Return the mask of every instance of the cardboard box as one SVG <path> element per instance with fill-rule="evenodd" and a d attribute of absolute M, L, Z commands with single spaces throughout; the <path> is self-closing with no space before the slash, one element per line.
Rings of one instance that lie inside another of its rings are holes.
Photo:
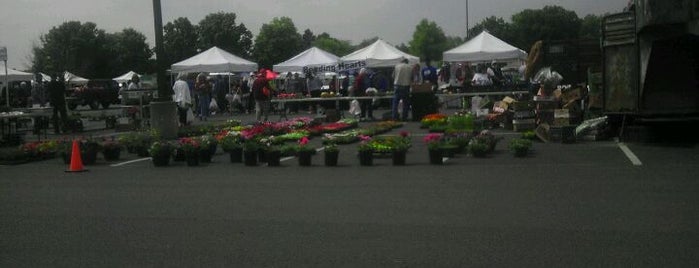
<path fill-rule="evenodd" d="M 432 92 L 432 84 L 426 83 L 422 84 L 413 84 L 411 87 L 411 92 L 416 93 L 427 93 Z"/>
<path fill-rule="evenodd" d="M 581 99 L 582 93 L 582 89 L 580 88 L 574 88 L 576 89 L 571 89 L 564 91 L 561 95 L 561 99 L 563 103 L 567 103 Z"/>

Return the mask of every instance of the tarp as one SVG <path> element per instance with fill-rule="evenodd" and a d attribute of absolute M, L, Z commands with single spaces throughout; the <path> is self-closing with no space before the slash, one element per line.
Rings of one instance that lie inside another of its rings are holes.
<path fill-rule="evenodd" d="M 7 71 L 7 78 L 8 82 L 15 81 L 31 81 L 33 78 L 33 74 L 20 71 L 8 68 Z M 4 66 L 0 68 L 0 82 L 4 83 L 6 78 Z"/>
<path fill-rule="evenodd" d="M 490 34 L 485 30 L 478 35 L 470 40 L 459 46 L 443 53 L 443 60 L 450 62 L 489 62 L 494 60 L 506 62 L 507 61 L 522 60 L 526 60 L 527 56 L 526 52 L 507 43 Z"/>
<path fill-rule="evenodd" d="M 87 84 L 89 80 L 85 78 L 78 76 L 70 72 L 66 71 L 64 73 L 64 80 L 66 83 L 78 85 L 82 85 Z"/>
<path fill-rule="evenodd" d="M 340 61 L 343 63 L 347 63 L 365 61 L 366 63 L 366 67 L 392 67 L 399 63 L 403 58 L 407 59 L 411 63 L 419 63 L 419 58 L 401 51 L 395 47 L 379 38 L 376 42 L 364 48 L 355 51 L 345 56 L 341 57 Z"/>
<path fill-rule="evenodd" d="M 124 83 L 132 80 L 133 75 L 138 75 L 139 77 L 142 76 L 133 71 L 130 71 L 118 77 L 112 79 L 115 81 L 119 83 Z"/>
<path fill-rule="evenodd" d="M 213 47 L 188 59 L 176 63 L 171 66 L 171 73 L 190 72 L 249 72 L 256 71 L 258 64 L 244 59 L 243 59 L 217 47 Z"/>
<path fill-rule="evenodd" d="M 305 73 L 313 69 L 311 68 L 326 65 L 334 65 L 338 63 L 340 57 L 316 47 L 313 47 L 293 57 L 288 60 L 273 66 L 273 71 L 282 73 L 291 72 L 301 72 Z M 316 72 L 312 71 L 310 72 L 314 73 Z"/>

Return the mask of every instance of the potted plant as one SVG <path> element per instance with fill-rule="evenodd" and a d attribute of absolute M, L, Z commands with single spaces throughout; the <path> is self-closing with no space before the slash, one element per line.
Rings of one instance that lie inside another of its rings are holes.
<path fill-rule="evenodd" d="M 259 145 L 258 141 L 254 139 L 246 139 L 243 143 L 243 156 L 244 164 L 247 166 L 256 166 L 258 161 L 258 151 L 260 146 Z"/>
<path fill-rule="evenodd" d="M 429 158 L 430 164 L 439 165 L 443 164 L 442 153 L 441 149 L 443 136 L 442 134 L 434 133 L 430 133 L 424 137 L 423 140 L 426 144 L 428 148 Z"/>
<path fill-rule="evenodd" d="M 315 153 L 316 152 L 315 148 L 312 147 L 308 145 L 309 140 L 307 137 L 303 137 L 298 141 L 298 145 L 296 148 L 296 152 L 298 160 L 299 165 L 302 166 L 311 166 L 312 162 L 312 157 Z"/>
<path fill-rule="evenodd" d="M 268 166 L 280 166 L 281 162 L 280 163 L 282 153 L 280 147 L 276 145 L 272 144 L 265 149 L 266 161 Z"/>
<path fill-rule="evenodd" d="M 324 162 L 325 166 L 337 166 L 339 157 L 339 149 L 336 143 L 327 143 L 324 147 Z"/>
<path fill-rule="evenodd" d="M 83 138 L 80 143 L 80 147 L 83 165 L 91 165 L 96 163 L 97 156 L 101 149 L 101 144 L 97 141 L 91 138 Z"/>
<path fill-rule="evenodd" d="M 184 152 L 187 165 L 190 166 L 199 166 L 199 160 L 200 156 L 199 155 L 201 151 L 201 147 L 198 139 L 194 138 L 187 137 L 185 138 L 180 138 L 179 143 L 181 150 Z"/>
<path fill-rule="evenodd" d="M 531 140 L 524 138 L 516 138 L 511 140 L 509 144 L 509 148 L 513 153 L 515 157 L 525 157 L 528 153 L 532 145 L 532 144 Z"/>
<path fill-rule="evenodd" d="M 473 139 L 469 144 L 469 151 L 471 155 L 478 158 L 482 158 L 487 156 L 487 155 L 490 151 L 490 145 L 484 141 L 476 139 Z"/>
<path fill-rule="evenodd" d="M 230 157 L 230 163 L 238 163 L 242 162 L 242 138 L 238 135 L 229 135 L 233 132 L 229 132 L 229 134 L 225 135 L 219 141 L 223 151 L 229 153 Z"/>
<path fill-rule="evenodd" d="M 394 142 L 392 145 L 392 165 L 405 165 L 406 161 L 407 150 L 411 147 L 411 139 L 409 133 L 406 131 L 401 131 L 398 138 Z"/>
<path fill-rule="evenodd" d="M 169 165 L 169 162 L 174 149 L 172 145 L 168 142 L 164 141 L 154 141 L 149 148 L 149 153 L 151 156 L 154 166 L 158 167 L 165 166 Z"/>
<path fill-rule="evenodd" d="M 104 158 L 107 161 L 115 161 L 120 159 L 120 155 L 122 147 L 123 147 L 116 138 L 112 136 L 113 137 L 107 138 L 103 138 L 101 145 Z"/>
<path fill-rule="evenodd" d="M 142 131 L 138 132 L 135 132 L 133 136 L 132 137 L 132 145 L 136 154 L 140 157 L 148 157 L 149 155 L 148 153 L 148 149 L 151 144 L 153 140 L 153 139 L 150 133 Z"/>
<path fill-rule="evenodd" d="M 371 141 L 371 137 L 369 136 L 363 135 L 359 135 L 360 142 L 358 146 L 358 155 L 361 167 L 362 166 L 372 166 L 373 164 L 373 148 L 370 143 Z"/>
<path fill-rule="evenodd" d="M 201 162 L 206 163 L 212 163 L 212 156 L 214 155 L 217 148 L 217 143 L 213 136 L 209 134 L 205 134 L 198 137 L 197 138 L 200 144 L 200 150 L 199 154 Z"/>

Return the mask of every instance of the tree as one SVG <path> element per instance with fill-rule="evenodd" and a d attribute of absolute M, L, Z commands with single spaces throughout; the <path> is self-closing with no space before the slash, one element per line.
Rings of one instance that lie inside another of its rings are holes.
<path fill-rule="evenodd" d="M 579 34 L 580 38 L 586 38 L 599 39 L 601 36 L 601 25 L 602 17 L 600 16 L 590 14 L 585 16 L 581 21 L 580 31 Z"/>
<path fill-rule="evenodd" d="M 32 70 L 36 72 L 61 73 L 64 71 L 70 71 L 76 74 L 87 77 L 108 77 L 109 71 L 108 65 L 104 62 L 109 60 L 107 55 L 104 30 L 98 29 L 95 23 L 90 22 L 82 23 L 78 21 L 69 21 L 52 28 L 48 33 L 41 36 L 40 41 L 41 44 L 33 48 L 33 55 Z"/>
<path fill-rule="evenodd" d="M 343 56 L 348 54 L 352 52 L 353 48 L 349 41 L 344 40 L 340 40 L 332 37 L 327 33 L 322 33 L 316 37 L 312 45 L 338 56 Z"/>
<path fill-rule="evenodd" d="M 307 49 L 313 46 L 313 43 L 317 38 L 314 34 L 310 29 L 306 29 L 303 34 L 302 36 L 303 42 L 303 49 Z"/>
<path fill-rule="evenodd" d="M 454 48 L 464 43 L 465 41 L 464 39 L 458 36 L 447 36 L 446 45 L 446 50 Z"/>
<path fill-rule="evenodd" d="M 372 37 L 374 38 L 365 39 L 361 42 L 358 45 L 354 46 L 354 50 L 357 50 L 368 46 L 372 44 L 378 40 L 379 40 L 379 37 Z"/>
<path fill-rule="evenodd" d="M 441 60 L 442 56 L 442 52 L 446 49 L 447 39 L 442 29 L 435 22 L 424 19 L 416 26 L 413 34 L 413 38 L 409 43 L 410 53 L 423 59 Z"/>
<path fill-rule="evenodd" d="M 294 56 L 303 50 L 303 37 L 298 33 L 294 24 L 290 18 L 285 17 L 275 18 L 268 24 L 263 24 L 255 40 L 253 55 L 261 67 L 271 68 L 272 65 L 283 61 Z"/>
<path fill-rule="evenodd" d="M 169 22 L 164 26 L 163 43 L 166 60 L 168 66 L 172 64 L 188 58 L 195 55 L 197 52 L 197 44 L 198 34 L 195 26 L 185 17 L 180 17 L 171 22 Z"/>
<path fill-rule="evenodd" d="M 555 40 L 574 39 L 578 38 L 581 21 L 575 12 L 567 10 L 559 6 L 546 6 L 542 9 L 537 10 L 527 9 L 513 15 L 512 20 L 513 31 L 516 35 L 513 45 L 527 50 L 538 40 Z"/>
<path fill-rule="evenodd" d="M 199 41 L 199 49 L 205 50 L 215 46 L 241 57 L 245 58 L 249 57 L 252 44 L 252 33 L 246 28 L 244 24 L 236 24 L 236 13 L 229 13 L 219 12 L 210 14 L 200 21 L 198 25 Z"/>
<path fill-rule="evenodd" d="M 109 71 L 110 77 L 122 74 L 131 70 L 142 73 L 150 71 L 152 68 L 149 61 L 153 53 L 146 41 L 145 35 L 138 31 L 132 28 L 128 28 L 113 34 L 107 34 L 108 45 L 106 47 L 109 52 L 110 62 L 111 67 Z"/>
<path fill-rule="evenodd" d="M 483 31 L 487 31 L 491 34 L 506 42 L 511 43 L 515 42 L 515 35 L 512 29 L 512 25 L 506 22 L 503 18 L 499 18 L 494 16 L 491 16 L 486 18 L 472 27 L 468 32 L 468 37 L 470 38 L 474 37 L 479 34 Z"/>

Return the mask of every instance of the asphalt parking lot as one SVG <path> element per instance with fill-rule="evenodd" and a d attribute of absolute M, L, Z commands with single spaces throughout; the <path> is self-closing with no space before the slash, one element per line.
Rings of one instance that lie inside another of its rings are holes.
<path fill-rule="evenodd" d="M 699 184 L 697 180 L 699 151 L 694 144 L 669 145 L 620 143 L 614 141 L 580 142 L 573 144 L 535 143 L 533 155 L 515 159 L 506 149 L 507 140 L 519 134 L 497 129 L 497 134 L 505 138 L 491 157 L 481 159 L 463 155 L 448 159 L 443 166 L 430 165 L 417 123 L 409 122 L 401 130 L 409 130 L 414 136 L 406 167 L 392 167 L 390 159 L 377 159 L 372 167 L 359 167 L 355 145 L 342 146 L 339 167 L 322 166 L 322 153 L 315 156 L 311 167 L 299 167 L 294 158 L 285 159 L 280 167 L 248 167 L 228 162 L 227 155 L 217 153 L 213 163 L 196 168 L 177 163 L 165 168 L 154 168 L 149 160 L 126 154 L 121 163 L 99 163 L 80 174 L 64 173 L 66 166 L 57 159 L 0 168 L 0 267 L 82 266 L 255 267 L 269 266 L 310 267 L 354 267 L 587 266 L 692 266 L 699 261 Z"/>

